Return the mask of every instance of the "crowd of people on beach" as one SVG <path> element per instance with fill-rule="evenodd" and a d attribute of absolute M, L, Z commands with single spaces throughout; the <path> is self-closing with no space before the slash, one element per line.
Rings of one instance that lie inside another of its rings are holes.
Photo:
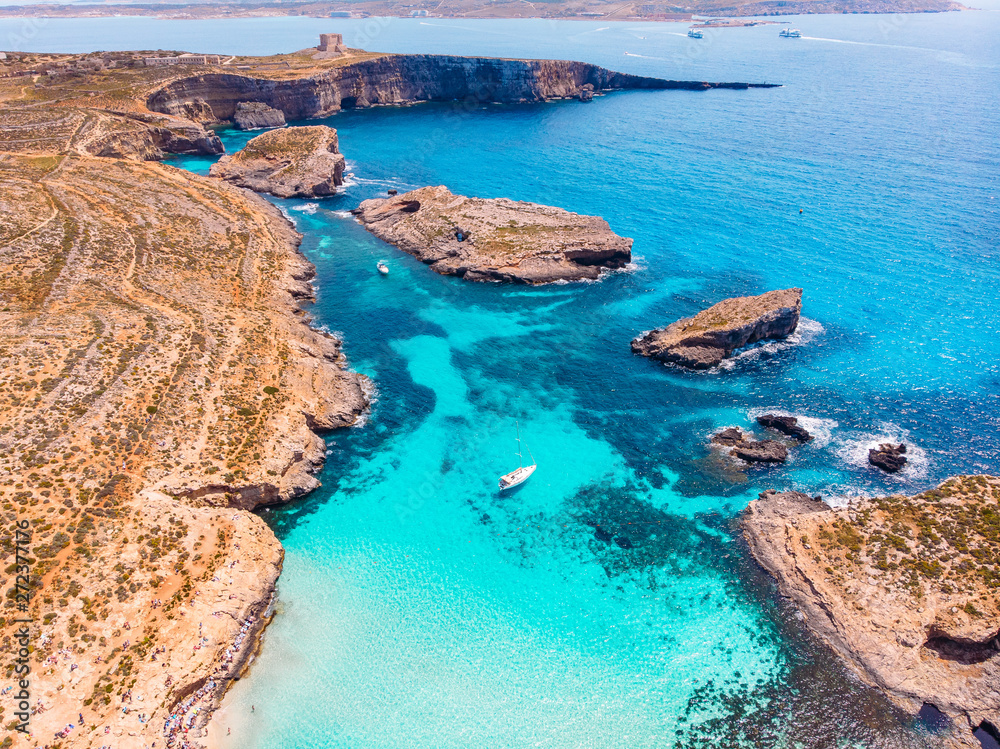
<path fill-rule="evenodd" d="M 167 740 L 167 746 L 173 749 L 185 749 L 190 746 L 187 739 L 187 734 L 202 710 L 202 706 L 198 704 L 203 698 L 213 693 L 217 686 L 216 678 L 232 678 L 229 667 L 240 652 L 246 639 L 257 620 L 255 616 L 249 616 L 242 624 L 237 635 L 222 654 L 209 680 L 199 689 L 176 706 L 165 722 L 164 733 Z M 199 648 L 209 640 L 202 636 L 195 649 Z"/>

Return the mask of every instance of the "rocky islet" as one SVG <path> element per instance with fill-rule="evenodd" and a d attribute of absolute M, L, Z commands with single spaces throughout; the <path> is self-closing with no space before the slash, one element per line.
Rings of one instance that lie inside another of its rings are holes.
<path fill-rule="evenodd" d="M 485 199 L 454 195 L 444 186 L 420 188 L 401 195 L 364 201 L 355 213 L 363 226 L 379 238 L 416 257 L 436 272 L 473 281 L 497 281 L 531 284 L 597 279 L 605 270 L 622 268 L 630 261 L 632 240 L 615 234 L 601 217 L 579 215 L 562 209 L 503 198 Z"/>
<path fill-rule="evenodd" d="M 726 299 L 691 317 L 682 319 L 667 326 L 646 332 L 635 338 L 631 345 L 634 353 L 668 363 L 695 370 L 709 369 L 718 365 L 738 349 L 761 340 L 784 338 L 795 332 L 799 322 L 802 305 L 802 288 L 792 288 L 759 295 Z"/>

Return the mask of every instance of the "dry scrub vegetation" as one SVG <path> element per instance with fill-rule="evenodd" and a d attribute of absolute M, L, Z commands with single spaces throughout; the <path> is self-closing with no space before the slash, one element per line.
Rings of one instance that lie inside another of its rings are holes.
<path fill-rule="evenodd" d="M 0 508 L 6 528 L 25 518 L 30 525 L 33 741 L 12 732 L 13 745 L 140 747 L 169 740 L 164 728 L 170 714 L 192 716 L 193 740 L 202 716 L 247 659 L 280 568 L 281 549 L 268 527 L 245 509 L 297 496 L 318 485 L 312 474 L 323 459 L 324 443 L 311 429 L 351 425 L 366 405 L 359 378 L 345 369 L 338 341 L 309 328 L 298 301 L 309 297 L 311 266 L 296 252 L 298 237 L 274 207 L 243 189 L 151 162 L 90 157 L 87 145 L 118 127 L 144 129 L 144 124 L 118 113 L 144 108 L 132 98 L 159 70 L 25 76 L 0 80 Z M 4 533 L 0 644 L 12 653 L 14 620 L 25 615 L 15 606 L 13 538 Z M 0 704 L 0 725 L 13 729 L 10 700 Z M 66 738 L 52 740 L 72 722 Z M 4 663 L 7 684 L 13 663 Z"/>

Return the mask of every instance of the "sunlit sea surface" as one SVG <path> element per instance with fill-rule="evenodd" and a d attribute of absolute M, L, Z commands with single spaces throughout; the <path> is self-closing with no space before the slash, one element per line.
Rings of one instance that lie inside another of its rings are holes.
<path fill-rule="evenodd" d="M 709 31 L 703 40 L 687 39 L 684 24 L 517 21 L 278 19 L 173 22 L 126 18 L 43 22 L 20 47 L 53 50 L 141 47 L 234 53 L 287 51 L 313 45 L 318 31 L 343 30 L 348 44 L 381 50 L 581 59 L 628 72 L 674 78 L 781 82 L 780 90 L 618 93 L 594 101 L 515 106 L 426 105 L 342 113 L 323 122 L 337 128 L 352 176 L 343 195 L 320 201 L 275 201 L 305 235 L 303 251 L 318 267 L 315 324 L 342 334 L 351 364 L 377 383 L 377 399 L 366 426 L 332 434 L 323 488 L 301 502 L 263 513 L 287 549 L 277 612 L 251 674 L 232 689 L 217 720 L 220 747 L 434 749 L 477 747 L 928 747 L 936 744 L 925 728 L 861 684 L 811 640 L 748 558 L 734 523 L 740 510 L 764 488 L 795 488 L 839 501 L 860 493 L 915 492 L 955 473 L 998 472 L 999 206 L 1000 14 L 981 12 L 910 16 L 812 16 L 791 19 L 804 39 L 778 39 L 778 26 Z M 635 267 L 595 283 L 528 288 L 473 284 L 442 277 L 366 233 L 347 212 L 366 197 L 441 183 L 457 193 L 528 200 L 604 216 L 618 233 L 634 238 Z M 629 339 L 727 297 L 792 286 L 804 287 L 804 320 L 793 338 L 748 350 L 719 371 L 687 374 L 631 355 Z M 741 468 L 706 447 L 709 434 L 724 426 L 748 427 L 766 410 L 795 414 L 818 437 L 777 468 Z M 528 483 L 503 497 L 496 493 L 497 476 L 516 467 L 515 420 L 539 467 Z M 912 462 L 893 478 L 866 465 L 868 446 L 883 440 L 906 440 Z M 251 134 L 222 131 L 227 150 L 238 150 Z M 0 38 L 24 33 L 27 22 L 2 20 Z M 210 160 L 177 157 L 173 164 L 204 173 Z M 387 278 L 374 271 L 379 258 L 391 267 Z"/>

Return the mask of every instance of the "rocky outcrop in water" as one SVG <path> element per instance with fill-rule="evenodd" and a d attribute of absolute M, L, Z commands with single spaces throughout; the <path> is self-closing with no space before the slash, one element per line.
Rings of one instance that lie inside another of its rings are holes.
<path fill-rule="evenodd" d="M 286 128 L 268 131 L 250 140 L 242 150 L 235 154 L 225 156 L 210 168 L 210 175 L 256 191 L 269 193 L 279 197 L 300 197 L 307 198 L 332 195 L 343 182 L 344 156 L 338 152 L 337 130 L 324 126 Z"/>
<path fill-rule="evenodd" d="M 330 68 L 307 77 L 285 80 L 217 72 L 194 75 L 170 82 L 150 95 L 146 103 L 151 110 L 207 122 L 232 122 L 239 102 L 260 102 L 281 111 L 288 121 L 329 115 L 342 109 L 424 101 L 501 102 L 534 102 L 560 98 L 587 97 L 593 93 L 627 89 L 674 89 L 699 91 L 719 88 L 742 89 L 773 86 L 773 84 L 719 83 L 696 81 L 674 81 L 624 74 L 582 62 L 502 59 L 428 55 L 384 55 Z"/>
<path fill-rule="evenodd" d="M 249 130 L 282 127 L 286 124 L 284 114 L 280 111 L 260 102 L 239 102 L 236 106 L 233 121 L 237 128 L 241 130 Z"/>
<path fill-rule="evenodd" d="M 1000 516 L 1000 479 L 982 476 L 951 478 L 939 487 L 916 496 L 862 499 L 838 510 L 798 492 L 766 492 L 749 505 L 742 518 L 743 533 L 755 559 L 774 577 L 782 594 L 791 599 L 808 628 L 844 660 L 864 682 L 885 692 L 895 703 L 915 715 L 926 702 L 950 717 L 954 730 L 940 737 L 943 747 L 979 747 L 971 732 L 985 721 L 994 727 L 1000 714 L 1000 613 L 995 592 L 1000 576 L 1000 540 L 996 518 Z"/>
<path fill-rule="evenodd" d="M 717 365 L 739 348 L 761 340 L 784 338 L 794 332 L 798 324 L 801 310 L 802 289 L 792 288 L 750 297 L 738 297 L 725 300 L 692 317 L 680 320 L 666 327 L 644 333 L 632 341 L 632 349 L 634 353 L 693 369 L 707 369 Z"/>
<path fill-rule="evenodd" d="M 475 281 L 499 281 L 531 284 L 596 279 L 604 269 L 624 267 L 630 260 L 632 240 L 616 235 L 602 218 L 570 213 L 562 209 L 506 199 L 483 199 L 454 195 L 445 186 L 421 188 L 402 195 L 364 201 L 356 212 L 359 220 L 372 233 L 426 263 L 436 272 Z"/>
<path fill-rule="evenodd" d="M 757 417 L 756 422 L 764 427 L 781 433 L 804 443 L 813 440 L 813 436 L 805 428 L 798 424 L 798 419 L 795 417 L 772 414 L 765 414 Z"/>
<path fill-rule="evenodd" d="M 757 440 L 751 435 L 745 434 L 739 429 L 735 427 L 730 427 L 712 436 L 712 443 L 728 448 L 731 455 L 749 463 L 782 463 L 786 461 L 788 456 L 788 448 L 782 443 L 775 440 Z"/>
<path fill-rule="evenodd" d="M 906 450 L 906 444 L 883 443 L 877 448 L 870 449 L 868 459 L 870 465 L 877 467 L 888 473 L 896 473 L 903 469 L 908 462 L 905 456 Z"/>

